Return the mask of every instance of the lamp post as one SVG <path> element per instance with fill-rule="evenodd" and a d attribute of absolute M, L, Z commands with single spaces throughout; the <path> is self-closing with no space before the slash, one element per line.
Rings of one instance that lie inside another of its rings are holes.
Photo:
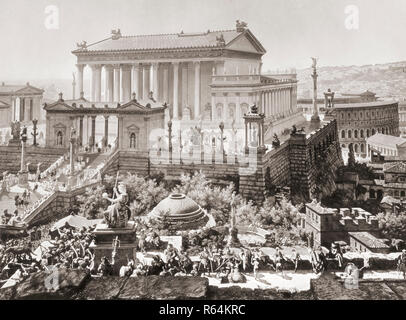
<path fill-rule="evenodd" d="M 20 135 L 21 145 L 22 146 L 21 153 L 21 161 L 20 170 L 18 174 L 19 186 L 26 187 L 28 184 L 28 171 L 26 167 L 25 160 L 25 150 L 27 138 L 27 128 L 24 126 L 21 131 Z"/>

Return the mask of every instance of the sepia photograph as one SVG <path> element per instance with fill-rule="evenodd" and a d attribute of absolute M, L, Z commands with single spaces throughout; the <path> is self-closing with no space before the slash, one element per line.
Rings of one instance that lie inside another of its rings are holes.
<path fill-rule="evenodd" d="M 246 318 L 255 310 L 255 301 L 330 300 L 406 300 L 406 41 L 406 1 L 395 0 L 0 0 L 0 233 L 0 300 L 129 300 L 133 303 L 155 302 L 148 310 L 151 318 Z"/>

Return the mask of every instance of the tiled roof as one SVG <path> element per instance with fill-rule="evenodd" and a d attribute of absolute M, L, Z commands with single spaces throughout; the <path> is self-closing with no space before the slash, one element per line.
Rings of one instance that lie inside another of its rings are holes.
<path fill-rule="evenodd" d="M 406 139 L 403 138 L 390 135 L 380 134 L 382 133 L 377 133 L 367 138 L 366 141 L 369 144 L 373 144 L 371 145 L 377 144 L 396 149 L 396 146 L 402 144 L 406 142 Z"/>
<path fill-rule="evenodd" d="M 209 31 L 202 33 L 190 33 L 168 34 L 146 35 L 126 36 L 122 36 L 117 39 L 109 38 L 87 45 L 87 46 L 87 51 L 116 51 L 137 50 L 150 50 L 171 49 L 194 48 L 205 48 L 224 46 L 228 44 L 242 33 L 235 30 L 226 30 L 224 31 Z M 224 39 L 224 44 L 220 45 L 217 38 L 222 36 Z M 73 52 L 80 52 L 85 50 L 78 49 Z"/>
<path fill-rule="evenodd" d="M 349 232 L 349 235 L 369 248 L 376 248 L 374 249 L 382 248 L 389 248 L 389 246 L 384 243 L 382 239 L 379 239 L 374 236 L 368 232 Z"/>

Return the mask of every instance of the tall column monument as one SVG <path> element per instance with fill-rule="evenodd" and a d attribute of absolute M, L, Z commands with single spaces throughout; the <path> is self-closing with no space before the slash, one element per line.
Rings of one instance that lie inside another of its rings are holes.
<path fill-rule="evenodd" d="M 317 100 L 317 76 L 318 78 L 317 69 L 317 59 L 312 57 L 313 62 L 312 67 L 313 71 L 312 75 L 313 81 L 313 113 L 311 118 L 311 122 L 320 122 L 320 119 L 318 111 Z"/>
<path fill-rule="evenodd" d="M 25 161 L 25 150 L 27 138 L 27 128 L 24 126 L 21 131 L 20 137 L 21 143 L 21 163 L 20 170 L 18 174 L 18 176 L 19 186 L 24 187 L 28 186 L 28 172 Z"/>

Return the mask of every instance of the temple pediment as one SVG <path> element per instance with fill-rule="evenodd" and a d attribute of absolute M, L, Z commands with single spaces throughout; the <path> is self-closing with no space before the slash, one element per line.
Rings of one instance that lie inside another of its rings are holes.
<path fill-rule="evenodd" d="M 24 87 L 16 91 L 15 90 L 15 94 L 43 94 L 44 90 L 34 87 L 30 85 L 28 85 Z"/>
<path fill-rule="evenodd" d="M 148 103 L 146 106 L 141 105 L 138 101 L 134 99 L 129 102 L 118 107 L 117 109 L 121 110 L 132 111 L 141 111 L 143 112 L 151 110 L 150 104 L 148 107 Z"/>
<path fill-rule="evenodd" d="M 58 122 L 60 123 L 58 123 L 55 125 L 54 126 L 55 129 L 66 129 L 66 125 L 63 125 L 65 124 Z"/>
<path fill-rule="evenodd" d="M 140 130 L 140 128 L 134 124 L 131 125 L 127 127 L 127 131 L 130 132 L 138 133 Z"/>
<path fill-rule="evenodd" d="M 264 54 L 266 51 L 264 47 L 261 44 L 249 30 L 246 30 L 237 37 L 230 42 L 226 47 L 226 49 L 237 51 L 247 52 L 251 53 Z"/>
<path fill-rule="evenodd" d="M 58 102 L 51 104 L 47 105 L 46 103 L 44 106 L 44 110 L 49 111 L 68 111 L 75 110 L 75 108 L 63 102 L 58 101 Z"/>

